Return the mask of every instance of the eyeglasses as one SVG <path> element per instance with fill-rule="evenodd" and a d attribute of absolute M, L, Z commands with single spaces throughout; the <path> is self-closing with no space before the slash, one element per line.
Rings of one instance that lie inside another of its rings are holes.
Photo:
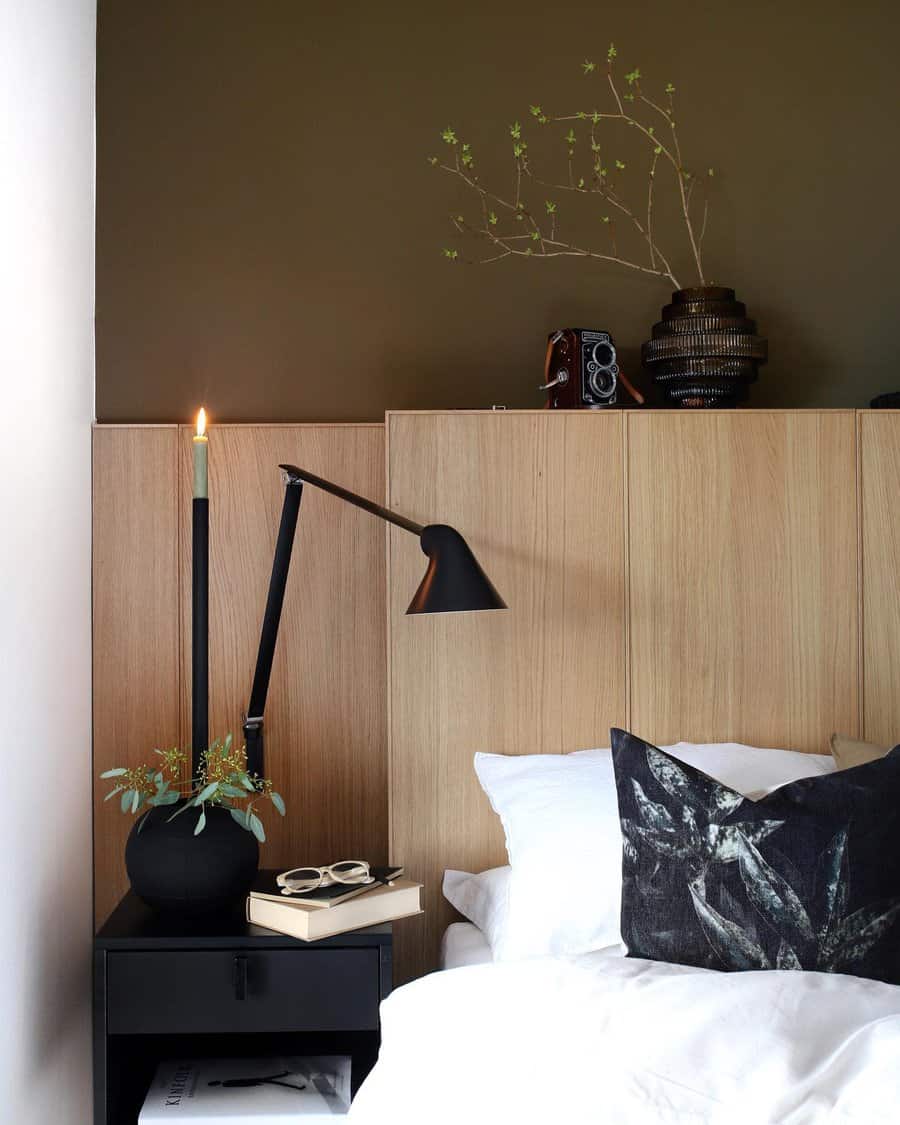
<path fill-rule="evenodd" d="M 367 861 L 347 860 L 323 867 L 303 867 L 289 870 L 276 876 L 276 883 L 281 889 L 282 895 L 297 894 L 336 884 L 361 885 L 373 883 L 375 879 L 370 874 L 370 865 Z"/>

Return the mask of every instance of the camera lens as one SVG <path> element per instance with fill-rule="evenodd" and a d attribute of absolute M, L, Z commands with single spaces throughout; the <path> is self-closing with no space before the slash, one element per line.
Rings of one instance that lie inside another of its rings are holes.
<path fill-rule="evenodd" d="M 615 355 L 613 349 L 609 343 L 601 342 L 596 344 L 593 350 L 593 361 L 602 368 L 608 368 L 614 363 Z"/>
<path fill-rule="evenodd" d="M 593 393 L 597 398 L 604 399 L 611 397 L 614 393 L 616 388 L 616 382 L 615 378 L 609 370 L 602 370 L 590 375 L 588 380 L 590 388 Z"/>

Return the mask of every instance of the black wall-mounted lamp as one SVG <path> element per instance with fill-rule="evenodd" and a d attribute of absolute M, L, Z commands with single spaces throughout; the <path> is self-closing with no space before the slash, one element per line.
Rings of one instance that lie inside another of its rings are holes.
<path fill-rule="evenodd" d="M 462 535 L 452 527 L 440 524 L 423 526 L 340 486 L 293 465 L 281 465 L 285 478 L 285 493 L 255 671 L 244 729 L 249 771 L 263 775 L 263 719 L 304 481 L 420 537 L 421 550 L 429 559 L 426 573 L 407 610 L 409 614 L 505 609 L 506 605 L 480 566 Z"/>

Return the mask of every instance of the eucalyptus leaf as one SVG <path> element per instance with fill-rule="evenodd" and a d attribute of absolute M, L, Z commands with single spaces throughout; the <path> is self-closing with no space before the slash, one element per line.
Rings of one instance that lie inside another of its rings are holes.
<path fill-rule="evenodd" d="M 131 806 L 133 795 L 133 790 L 129 789 L 125 789 L 122 794 L 120 803 L 122 812 L 124 813 L 128 811 Z"/>
<path fill-rule="evenodd" d="M 104 798 L 104 802 L 109 800 L 113 797 L 119 793 L 123 791 L 123 786 L 119 785 L 109 792 Z"/>
<path fill-rule="evenodd" d="M 286 811 L 285 804 L 283 799 L 279 793 L 273 791 L 270 795 L 271 802 L 281 816 L 286 816 Z"/>
<path fill-rule="evenodd" d="M 169 823 L 179 816 L 187 809 L 193 806 L 193 802 L 189 800 L 185 800 L 177 810 L 167 819 L 167 823 Z"/>
<path fill-rule="evenodd" d="M 100 774 L 100 779 L 107 779 L 122 776 L 127 773 L 127 769 L 119 767 L 107 770 Z"/>
<path fill-rule="evenodd" d="M 233 736 L 231 732 L 225 738 L 222 752 L 223 756 L 227 756 L 230 751 L 231 747 L 233 743 Z"/>
<path fill-rule="evenodd" d="M 139 806 L 140 802 L 140 794 L 138 790 L 134 790 L 133 793 L 131 808 L 132 813 L 136 812 Z"/>
<path fill-rule="evenodd" d="M 256 786 L 246 773 L 242 773 L 239 775 L 242 786 L 248 791 L 252 793 L 256 793 Z"/>
<path fill-rule="evenodd" d="M 229 810 L 233 819 L 245 830 L 249 830 L 246 812 L 244 809 L 232 808 Z"/>
<path fill-rule="evenodd" d="M 203 790 L 199 793 L 195 799 L 195 804 L 199 805 L 208 800 L 215 794 L 219 786 L 219 781 L 214 781 L 205 786 Z"/>
<path fill-rule="evenodd" d="M 199 835 L 204 829 L 206 825 L 206 817 L 205 810 L 201 810 L 194 831 L 194 836 Z"/>
<path fill-rule="evenodd" d="M 148 799 L 147 803 L 152 806 L 157 807 L 164 807 L 178 802 L 180 798 L 178 793 L 174 791 L 159 791 Z"/>
<path fill-rule="evenodd" d="M 250 828 L 253 834 L 260 843 L 265 842 L 266 837 L 262 823 L 258 817 L 254 814 L 249 814 L 249 822 Z"/>

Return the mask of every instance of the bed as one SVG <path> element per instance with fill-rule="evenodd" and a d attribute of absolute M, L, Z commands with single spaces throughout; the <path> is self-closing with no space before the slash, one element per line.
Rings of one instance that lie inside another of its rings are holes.
<path fill-rule="evenodd" d="M 359 1125 L 534 1122 L 735 1125 L 897 1122 L 900 1115 L 900 994 L 897 951 L 874 968 L 859 949 L 859 971 L 803 971 L 771 946 L 764 971 L 726 971 L 728 949 L 700 939 L 712 967 L 626 953 L 636 940 L 627 915 L 631 897 L 624 797 L 643 761 L 666 765 L 656 791 L 650 773 L 637 788 L 652 817 L 663 818 L 665 786 L 687 807 L 696 799 L 687 784 L 716 787 L 710 808 L 724 809 L 716 840 L 735 823 L 750 840 L 756 815 L 771 833 L 773 809 L 788 817 L 794 800 L 808 824 L 818 793 L 839 807 L 847 793 L 877 792 L 890 809 L 900 776 L 900 751 L 842 775 L 829 757 L 726 744 L 656 748 L 619 730 L 612 748 L 563 756 L 476 756 L 477 775 L 504 827 L 510 864 L 476 874 L 448 870 L 443 883 L 446 901 L 471 920 L 453 922 L 441 937 L 441 969 L 397 989 L 382 1007 L 383 1044 L 378 1063 L 356 1098 L 350 1118 Z M 727 859 L 707 861 L 703 884 L 711 892 L 713 870 L 734 873 L 743 863 L 726 843 Z M 875 914 L 859 913 L 858 944 L 874 950 Z M 811 901 L 794 901 L 777 874 L 770 885 L 792 906 L 820 919 Z M 824 890 L 839 905 L 841 927 L 857 904 L 829 883 Z M 770 918 L 760 906 L 759 929 L 784 921 L 784 902 Z M 836 864 L 845 880 L 855 874 L 843 853 Z M 561 854 L 581 856 L 584 870 L 559 862 Z M 898 864 L 881 852 L 895 888 Z M 664 872 L 666 881 L 684 862 L 680 854 Z M 762 939 L 755 927 L 738 952 Z M 865 827 L 865 838 L 877 832 L 881 814 Z M 896 902 L 883 917 L 893 924 L 900 908 Z M 893 778 L 895 787 L 884 796 L 884 778 Z M 665 903 L 652 909 L 663 919 Z"/>
<path fill-rule="evenodd" d="M 476 750 L 518 760 L 570 759 L 618 725 L 668 744 L 679 738 L 736 739 L 732 785 L 751 798 L 772 788 L 750 777 L 766 746 L 802 751 L 813 774 L 833 731 L 893 744 L 900 729 L 896 675 L 900 645 L 896 504 L 900 419 L 871 413 L 746 411 L 673 414 L 629 411 L 616 415 L 390 415 L 387 421 L 390 502 L 414 512 L 439 510 L 465 532 L 512 610 L 478 623 L 452 616 L 425 624 L 402 615 L 418 563 L 399 535 L 390 537 L 389 590 L 391 855 L 425 885 L 425 916 L 397 930 L 397 989 L 383 1007 L 383 1052 L 350 1112 L 355 1123 L 470 1122 L 749 1125 L 900 1122 L 900 1001 L 897 987 L 845 971 L 718 971 L 661 957 L 623 956 L 618 926 L 624 844 L 618 823 L 599 832 L 605 847 L 592 853 L 590 898 L 603 907 L 601 919 L 578 918 L 568 861 L 585 852 L 579 839 L 525 846 L 471 769 Z M 440 888 L 446 869 L 483 872 L 507 861 L 515 873 L 526 858 L 542 893 L 507 900 L 518 920 L 508 933 L 486 919 L 481 940 L 461 923 Z M 535 824 L 543 823 L 558 791 L 531 778 L 525 794 L 549 794 L 544 804 L 521 800 Z M 734 886 L 704 904 L 729 922 Z M 789 944 L 768 962 L 786 966 L 797 951 Z M 754 934 L 743 943 L 756 957 Z"/>
<path fill-rule="evenodd" d="M 577 1125 L 583 1123 L 711 1125 L 817 1125 L 821 1122 L 897 1123 L 900 1101 L 900 989 L 877 982 L 820 973 L 759 972 L 726 974 L 622 957 L 617 949 L 569 959 L 547 958 L 504 964 L 472 963 L 473 934 L 457 931 L 450 943 L 455 956 L 469 963 L 424 977 L 395 991 L 382 1007 L 383 1044 L 379 1062 L 356 1098 L 349 1119 L 357 1125 L 459 1125 L 463 1123 Z"/>

